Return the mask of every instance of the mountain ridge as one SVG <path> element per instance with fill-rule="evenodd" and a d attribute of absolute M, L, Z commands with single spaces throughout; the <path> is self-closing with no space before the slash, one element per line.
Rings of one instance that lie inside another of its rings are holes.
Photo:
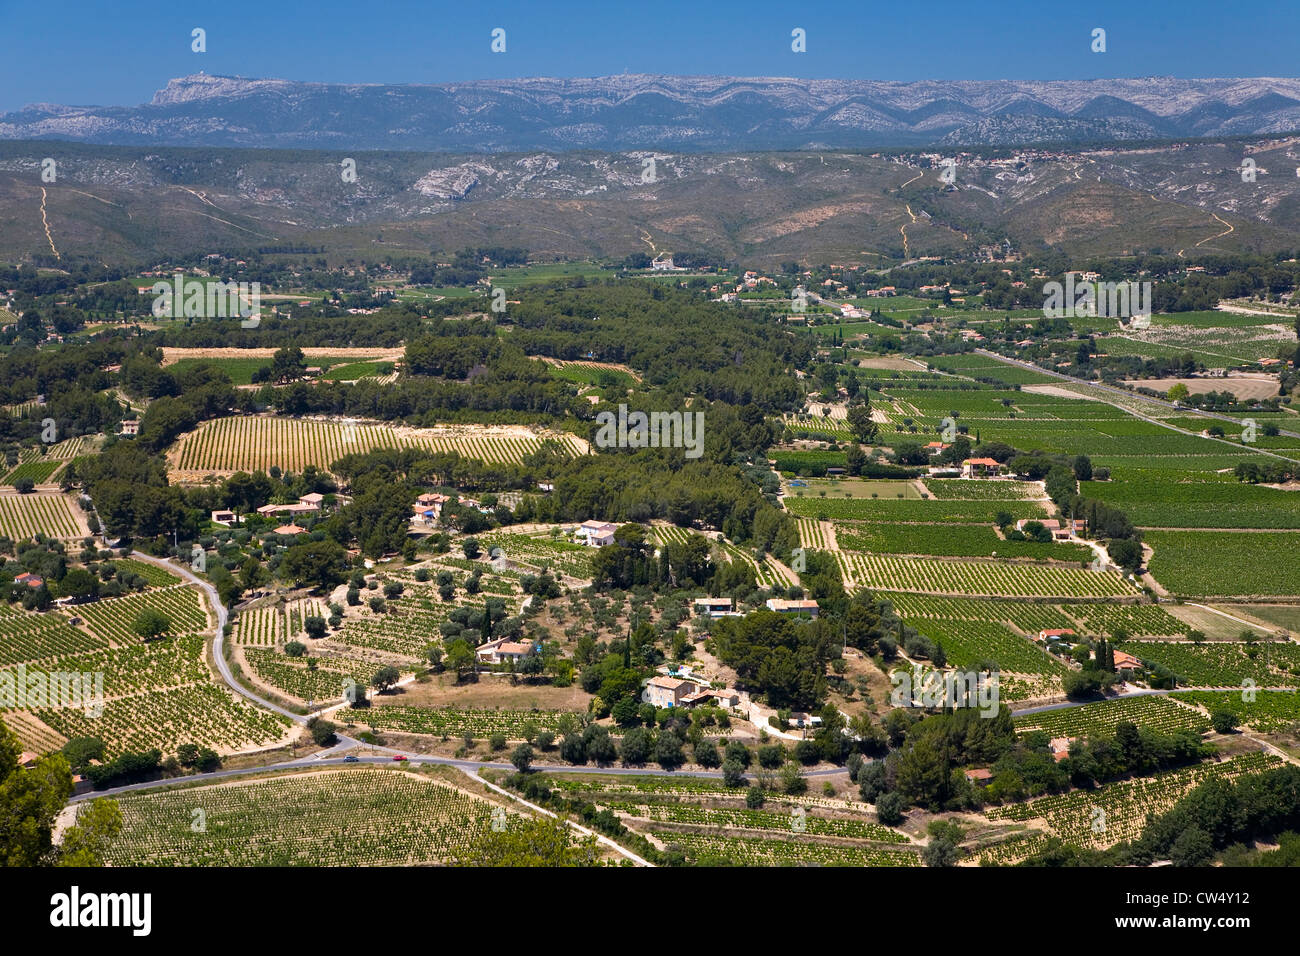
<path fill-rule="evenodd" d="M 146 104 L 127 106 L 32 104 L 0 116 L 0 140 L 66 140 L 106 145 L 437 150 L 486 153 L 541 149 L 629 149 L 722 150 L 915 147 L 924 145 L 1013 146 L 1045 142 L 1122 142 L 1146 139 L 1273 135 L 1300 129 L 1300 79 L 1276 77 L 1182 79 L 1169 77 L 1040 81 L 898 81 L 636 74 L 583 78 L 534 77 L 433 84 L 346 84 L 199 73 L 170 79 Z"/>

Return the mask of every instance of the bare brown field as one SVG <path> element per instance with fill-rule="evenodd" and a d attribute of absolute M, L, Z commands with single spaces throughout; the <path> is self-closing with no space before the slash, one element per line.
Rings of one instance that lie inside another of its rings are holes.
<path fill-rule="evenodd" d="M 1176 384 L 1184 384 L 1190 394 L 1204 394 L 1210 392 L 1231 392 L 1240 400 L 1253 400 L 1274 397 L 1278 392 L 1278 381 L 1276 376 L 1259 373 L 1244 373 L 1239 375 L 1205 378 L 1197 377 L 1131 380 L 1123 383 L 1132 387 L 1141 387 L 1166 392 Z"/>
<path fill-rule="evenodd" d="M 533 685 L 522 682 L 512 687 L 507 678 L 481 675 L 477 682 L 457 684 L 452 674 L 435 675 L 429 680 L 404 685 L 392 692 L 376 696 L 372 702 L 375 707 L 392 706 L 438 708 L 498 708 L 504 710 L 533 710 L 586 711 L 591 698 L 576 683 L 565 688 L 539 684 Z"/>

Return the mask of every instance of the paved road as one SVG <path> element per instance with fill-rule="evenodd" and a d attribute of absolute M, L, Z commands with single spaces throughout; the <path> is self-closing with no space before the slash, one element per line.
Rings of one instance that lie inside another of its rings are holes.
<path fill-rule="evenodd" d="M 228 620 L 228 613 L 215 588 L 210 582 L 197 576 L 188 567 L 140 552 L 133 552 L 131 557 L 154 565 L 180 576 L 188 582 L 201 588 L 207 595 L 217 617 L 216 630 L 212 645 L 212 657 L 223 679 L 231 689 L 260 706 L 273 711 L 300 724 L 305 724 L 308 718 L 289 710 L 259 696 L 241 685 L 235 678 L 224 655 L 225 626 Z"/>

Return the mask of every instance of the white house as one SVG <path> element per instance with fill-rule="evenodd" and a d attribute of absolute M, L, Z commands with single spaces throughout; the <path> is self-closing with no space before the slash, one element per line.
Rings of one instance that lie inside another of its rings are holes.
<path fill-rule="evenodd" d="M 772 611 L 785 614 L 807 614 L 814 618 L 818 617 L 819 609 L 818 601 L 812 599 L 796 600 L 777 599 L 773 598 L 766 601 L 766 607 Z"/>
<path fill-rule="evenodd" d="M 694 612 L 697 616 L 704 615 L 711 617 L 718 617 L 734 610 L 733 600 L 729 598 L 720 598 L 704 597 L 695 599 L 693 603 Z"/>
<path fill-rule="evenodd" d="M 535 653 L 539 650 L 539 645 L 528 639 L 518 642 L 511 641 L 507 637 L 488 642 L 476 649 L 476 655 L 479 662 L 489 664 L 500 664 L 508 662 L 516 663 Z"/>
<path fill-rule="evenodd" d="M 589 520 L 582 523 L 576 531 L 576 538 L 590 547 L 600 547 L 614 544 L 614 535 L 618 526 L 612 523 L 598 522 Z"/>

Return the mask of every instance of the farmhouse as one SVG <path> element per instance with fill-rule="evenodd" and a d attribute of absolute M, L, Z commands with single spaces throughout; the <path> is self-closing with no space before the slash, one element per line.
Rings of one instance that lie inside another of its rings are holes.
<path fill-rule="evenodd" d="M 12 582 L 16 585 L 24 585 L 33 589 L 37 589 L 45 585 L 42 577 L 26 572 L 25 572 L 16 576 Z"/>
<path fill-rule="evenodd" d="M 120 434 L 126 436 L 136 436 L 139 432 L 139 421 L 135 419 L 121 421 L 120 426 Z"/>
<path fill-rule="evenodd" d="M 614 544 L 614 534 L 617 529 L 615 524 L 599 522 L 589 520 L 583 522 L 576 531 L 576 538 L 590 547 L 599 547 Z"/>
<path fill-rule="evenodd" d="M 274 529 L 274 534 L 287 535 L 295 535 L 305 533 L 305 529 L 293 523 L 280 526 Z"/>
<path fill-rule="evenodd" d="M 234 512 L 227 510 L 211 511 L 211 521 L 216 524 L 220 524 L 226 526 L 230 526 L 237 523 L 237 518 Z"/>
<path fill-rule="evenodd" d="M 1068 737 L 1052 738 L 1049 742 L 1049 747 L 1056 762 L 1060 762 L 1069 756 L 1069 746 L 1074 738 Z"/>
<path fill-rule="evenodd" d="M 990 458 L 973 458 L 962 460 L 962 476 L 969 478 L 978 478 L 998 475 L 1000 463 Z"/>
<path fill-rule="evenodd" d="M 693 692 L 696 685 L 689 681 L 668 676 L 661 675 L 648 679 L 643 694 L 643 701 L 651 704 L 657 708 L 675 707 L 682 703 L 683 698 Z"/>
<path fill-rule="evenodd" d="M 1046 642 L 1051 640 L 1062 641 L 1066 641 L 1075 637 L 1077 633 L 1072 629 L 1042 629 L 1038 635 L 1039 642 Z"/>
<path fill-rule="evenodd" d="M 979 786 L 986 786 L 992 778 L 992 771 L 987 768 L 966 769 L 964 773 L 967 779 L 972 785 Z"/>
<path fill-rule="evenodd" d="M 1134 656 L 1122 651 L 1113 651 L 1113 660 L 1116 671 L 1129 671 L 1136 672 L 1142 670 L 1142 665 L 1140 660 Z"/>
<path fill-rule="evenodd" d="M 1052 538 L 1059 541 L 1068 540 L 1075 534 L 1083 530 L 1084 524 L 1081 520 L 1074 522 L 1074 530 L 1063 528 L 1061 522 L 1055 519 L 1036 519 L 1030 518 L 1017 520 L 1015 527 L 1017 531 L 1024 533 L 1027 526 L 1031 523 L 1036 522 L 1049 532 Z"/>
<path fill-rule="evenodd" d="M 807 614 L 814 618 L 818 616 L 819 608 L 818 601 L 810 599 L 798 600 L 777 599 L 766 600 L 766 607 L 772 611 L 785 614 Z"/>
<path fill-rule="evenodd" d="M 715 689 L 708 692 L 714 698 L 717 705 L 729 710 L 734 709 L 739 706 L 740 700 L 739 694 L 735 691 L 730 689 Z"/>
<path fill-rule="evenodd" d="M 505 637 L 481 645 L 477 650 L 476 655 L 479 662 L 489 664 L 516 663 L 537 652 L 541 646 L 528 639 L 518 642 L 511 641 Z"/>
<path fill-rule="evenodd" d="M 1018 520 L 1015 525 L 1016 530 L 1023 533 L 1028 524 L 1035 521 L 1048 531 L 1054 532 L 1060 530 L 1060 524 L 1059 520 L 1053 519 L 1037 519 L 1029 518 Z"/>
<path fill-rule="evenodd" d="M 310 493 L 299 498 L 299 504 L 311 506 L 319 510 L 323 504 L 325 495 L 318 493 Z"/>

